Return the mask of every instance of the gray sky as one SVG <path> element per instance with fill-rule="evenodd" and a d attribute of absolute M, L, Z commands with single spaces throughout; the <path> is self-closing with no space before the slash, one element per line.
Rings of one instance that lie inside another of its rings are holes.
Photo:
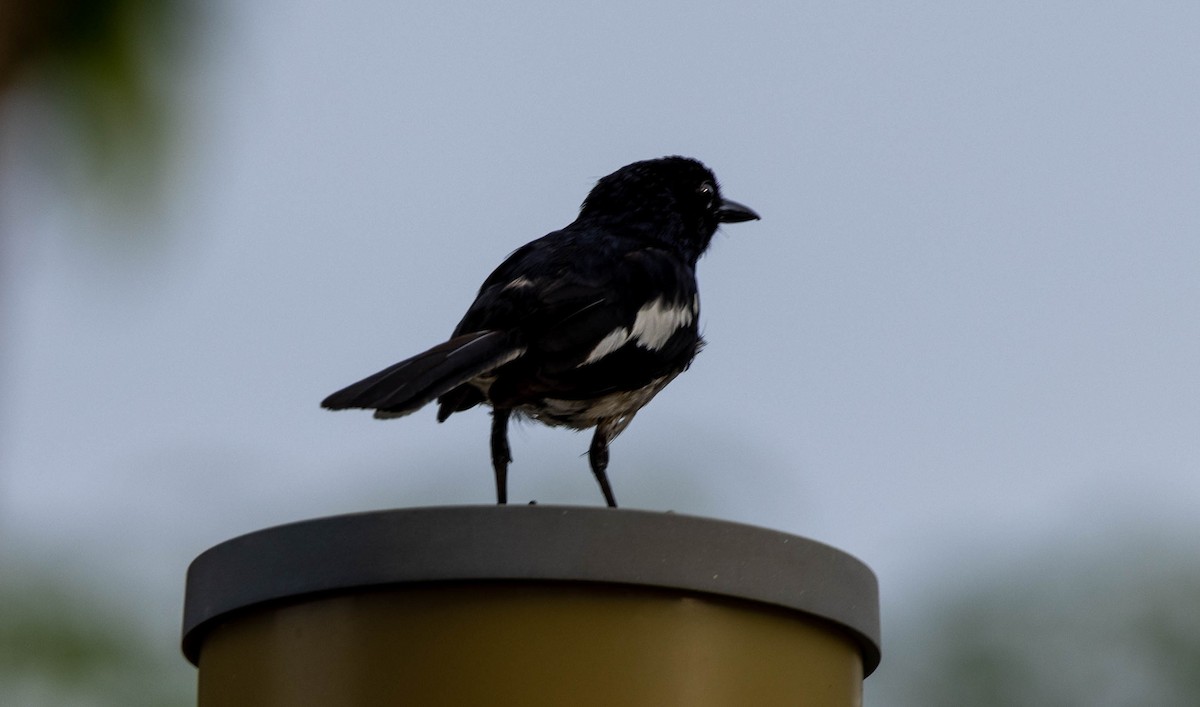
<path fill-rule="evenodd" d="M 164 621 L 175 622 L 185 563 L 208 546 L 245 531 L 311 516 L 405 505 L 491 502 L 486 413 L 474 411 L 437 426 L 432 410 L 392 423 L 317 408 L 325 394 L 441 340 L 449 333 L 489 271 L 512 249 L 570 221 L 594 180 L 628 162 L 672 153 L 698 157 L 715 170 L 727 195 L 760 211 L 763 221 L 726 227 L 699 266 L 707 347 L 694 365 L 651 404 L 613 446 L 610 476 L 622 505 L 707 515 L 773 527 L 832 543 L 862 558 L 880 574 L 886 612 L 936 585 L 958 582 L 1033 548 L 1082 546 L 1129 531 L 1200 537 L 1200 13 L 1196 3 L 1006 3 L 1003 7 L 945 3 L 608 3 L 590 10 L 554 2 L 408 9 L 392 3 L 261 3 L 223 6 L 203 28 L 203 59 L 175 84 L 185 117 L 159 242 L 151 257 L 124 263 L 79 234 L 114 228 L 89 203 L 65 203 L 29 163 L 30 112 L 18 113 L 2 137 L 18 168 L 0 184 L 0 223 L 9 243 L 0 439 L 0 531 L 11 543 L 110 573 L 116 586 L 151 590 Z M 530 426 L 514 431 L 510 498 L 548 503 L 602 503 L 584 458 L 588 436 Z"/>

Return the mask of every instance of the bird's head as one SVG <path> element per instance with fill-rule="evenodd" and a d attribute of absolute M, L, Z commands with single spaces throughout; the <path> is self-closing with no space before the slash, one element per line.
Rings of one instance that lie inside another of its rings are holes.
<path fill-rule="evenodd" d="M 582 205 L 579 220 L 595 223 L 640 237 L 677 247 L 694 263 L 707 247 L 719 225 L 759 219 L 758 214 L 746 206 L 722 197 L 715 175 L 699 161 L 685 157 L 673 156 L 630 164 L 599 180 Z"/>

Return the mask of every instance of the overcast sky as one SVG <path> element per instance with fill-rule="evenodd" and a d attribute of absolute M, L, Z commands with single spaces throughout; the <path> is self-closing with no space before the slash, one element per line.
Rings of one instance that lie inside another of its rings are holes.
<path fill-rule="evenodd" d="M 121 227 L 55 191 L 30 166 L 31 113 L 19 113 L 4 129 L 5 148 L 21 170 L 0 182 L 0 224 L 7 244 L 0 439 L 0 531 L 8 543 L 110 574 L 116 586 L 152 592 L 167 621 L 176 622 L 185 564 L 210 545 L 252 529 L 312 516 L 410 505 L 488 503 L 494 496 L 482 409 L 436 424 L 432 409 L 395 422 L 318 409 L 324 395 L 445 338 L 490 270 L 519 245 L 571 221 L 594 180 L 631 161 L 678 153 L 699 158 L 718 174 L 725 194 L 758 210 L 762 221 L 725 227 L 699 266 L 706 348 L 691 369 L 666 389 L 613 445 L 609 475 L 622 506 L 692 513 L 763 525 L 825 541 L 861 557 L 879 573 L 887 612 L 933 587 L 956 583 L 1039 547 L 1077 547 L 1132 531 L 1200 539 L 1200 5 L 1193 3 L 688 3 L 609 2 L 591 9 L 553 2 L 404 7 L 393 3 L 224 3 L 199 25 L 199 60 L 175 82 L 182 116 L 163 220 L 149 227 L 149 250 L 126 260 L 99 243 Z M 513 431 L 510 498 L 517 502 L 602 504 L 584 457 L 588 435 L 528 426 Z"/>

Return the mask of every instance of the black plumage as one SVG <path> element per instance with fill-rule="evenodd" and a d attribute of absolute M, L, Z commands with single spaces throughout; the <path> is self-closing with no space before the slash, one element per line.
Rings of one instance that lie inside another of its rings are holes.
<path fill-rule="evenodd" d="M 589 463 L 609 506 L 617 505 L 606 475 L 609 442 L 623 431 L 637 411 L 690 364 L 703 343 L 699 333 L 699 299 L 694 267 L 720 224 L 758 219 L 757 213 L 721 196 L 716 178 L 701 162 L 679 156 L 632 163 L 601 179 L 588 195 L 575 222 L 517 249 L 485 280 L 476 298 L 449 340 L 329 395 L 321 405 L 328 409 L 366 408 L 382 419 L 406 415 L 437 399 L 439 421 L 484 402 L 493 408 L 491 450 L 499 503 L 506 503 L 507 468 L 511 460 L 506 426 L 513 412 L 550 425 L 579 429 L 596 428 L 589 450 Z"/>

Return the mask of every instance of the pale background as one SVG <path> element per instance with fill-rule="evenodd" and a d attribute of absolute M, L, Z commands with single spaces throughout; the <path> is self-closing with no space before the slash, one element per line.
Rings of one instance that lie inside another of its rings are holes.
<path fill-rule="evenodd" d="M 954 589 L 986 585 L 1013 570 L 1116 549 L 1170 548 L 1191 567 L 1200 526 L 1200 4 L 1052 4 L 615 2 L 592 10 L 550 2 L 405 7 L 398 3 L 213 3 L 195 26 L 196 58 L 172 82 L 177 134 L 157 216 L 137 220 L 147 233 L 58 185 L 35 142 L 38 110 L 17 103 L 2 131 L 9 166 L 0 182 L 0 229 L 5 241 L 0 416 L 0 542 L 13 554 L 54 563 L 130 602 L 174 652 L 185 567 L 200 550 L 245 531 L 308 517 L 398 506 L 491 502 L 486 413 L 477 410 L 436 425 L 432 409 L 392 423 L 318 409 L 325 394 L 445 338 L 492 267 L 520 244 L 569 222 L 594 180 L 628 162 L 672 153 L 698 157 L 717 173 L 726 195 L 758 209 L 763 221 L 724 227 L 699 268 L 707 349 L 613 444 L 610 477 L 624 507 L 676 511 L 762 525 L 822 540 L 864 559 L 881 579 L 885 636 L 883 668 L 867 684 L 870 704 L 906 651 L 886 631 Z M 603 502 L 582 456 L 589 437 L 527 425 L 513 431 L 512 500 L 597 505 Z"/>

